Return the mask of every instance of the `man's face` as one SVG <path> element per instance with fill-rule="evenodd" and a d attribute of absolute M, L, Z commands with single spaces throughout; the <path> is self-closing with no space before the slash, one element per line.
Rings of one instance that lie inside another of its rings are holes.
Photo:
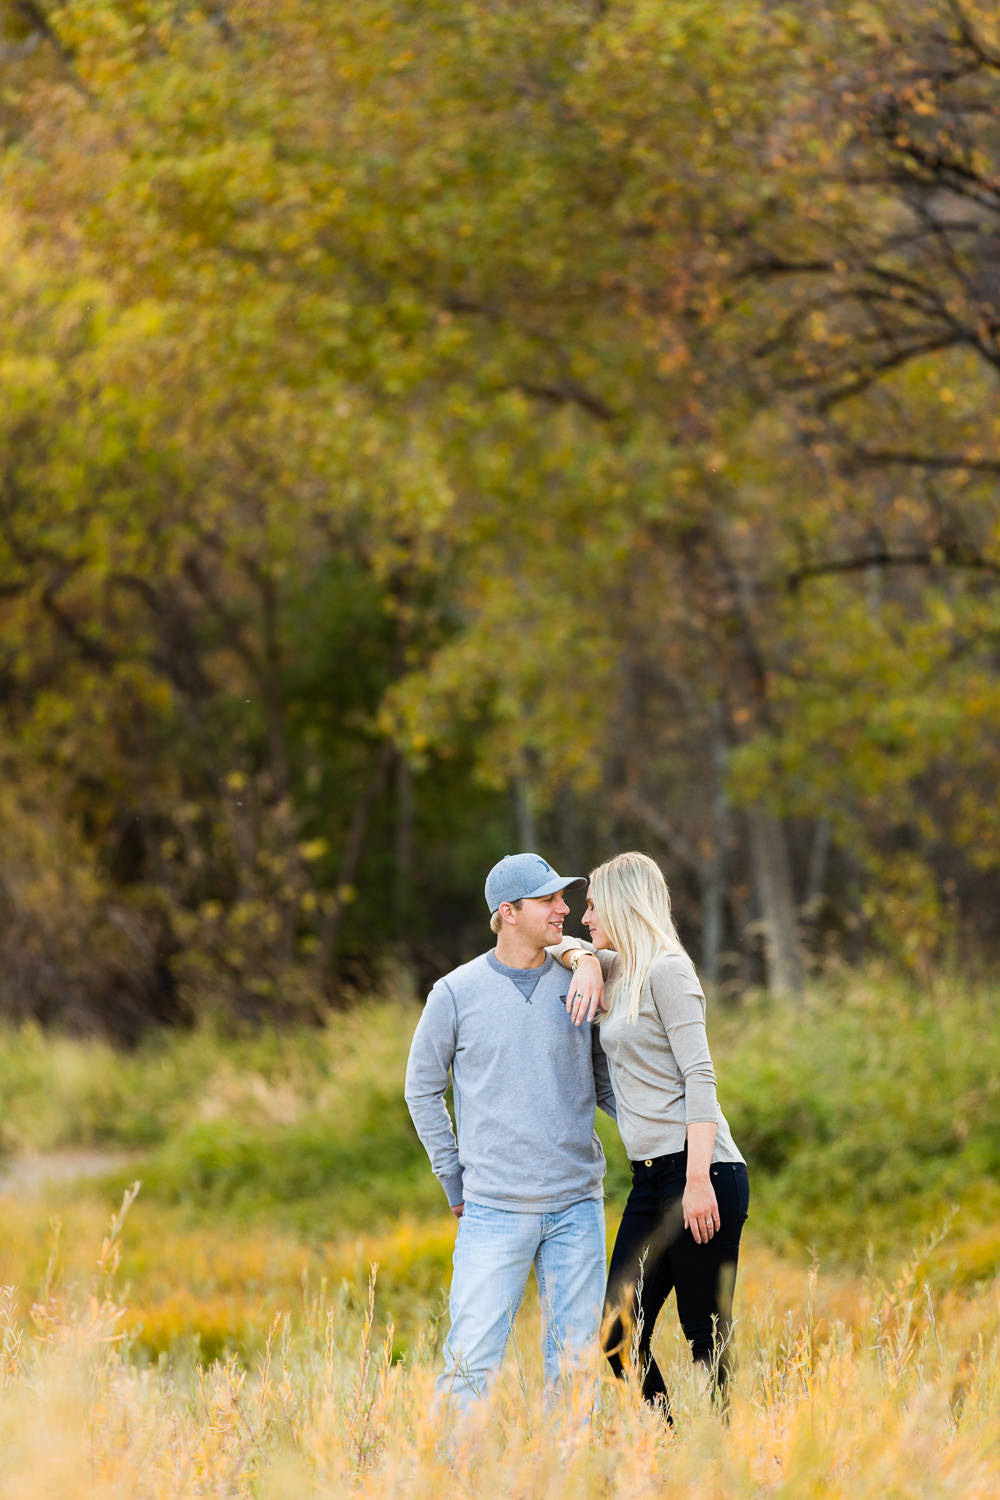
<path fill-rule="evenodd" d="M 518 934 L 522 938 L 540 948 L 559 943 L 562 938 L 563 920 L 570 910 L 563 898 L 563 891 L 551 895 L 533 898 L 524 898 L 520 910 L 514 912 Z"/>

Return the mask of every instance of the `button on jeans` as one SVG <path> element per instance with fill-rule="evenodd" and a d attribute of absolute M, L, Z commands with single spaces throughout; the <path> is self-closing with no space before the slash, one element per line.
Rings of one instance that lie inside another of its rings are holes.
<path fill-rule="evenodd" d="M 486 1395 L 492 1378 L 499 1369 L 532 1266 L 536 1273 L 542 1317 L 542 1343 L 547 1397 L 551 1398 L 562 1377 L 590 1356 L 598 1334 L 605 1282 L 605 1224 L 601 1200 L 582 1200 L 561 1211 L 541 1214 L 501 1210 L 467 1202 L 457 1230 L 449 1304 L 451 1324 L 444 1346 L 445 1367 L 437 1382 L 437 1399 L 448 1399 L 456 1410 L 467 1411 Z"/>

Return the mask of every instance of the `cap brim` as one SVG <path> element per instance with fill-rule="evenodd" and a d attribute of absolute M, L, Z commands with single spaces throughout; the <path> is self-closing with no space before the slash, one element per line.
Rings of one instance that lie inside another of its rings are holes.
<path fill-rule="evenodd" d="M 533 899 L 550 895 L 578 884 L 587 884 L 586 877 L 565 877 L 556 875 L 535 889 L 526 893 L 522 899 Z"/>

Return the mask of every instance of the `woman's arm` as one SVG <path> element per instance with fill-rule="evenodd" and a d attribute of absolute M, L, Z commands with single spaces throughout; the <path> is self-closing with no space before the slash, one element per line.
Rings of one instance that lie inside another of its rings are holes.
<path fill-rule="evenodd" d="M 567 997 L 566 1008 L 574 1025 L 578 1026 L 585 1020 L 591 1023 L 603 1007 L 604 973 L 601 958 L 584 939 L 564 938 L 561 944 L 547 949 L 563 966 L 573 970 L 573 977 Z"/>
<path fill-rule="evenodd" d="M 684 1084 L 686 1124 L 717 1121 L 718 1113 L 715 1072 L 707 1039 L 704 996 L 694 968 L 686 953 L 660 957 L 650 970 L 651 998 Z"/>
<path fill-rule="evenodd" d="M 694 969 L 686 955 L 660 960 L 651 972 L 653 1002 L 684 1082 L 687 1141 L 686 1184 L 682 1202 L 684 1223 L 697 1243 L 707 1243 L 720 1226 L 719 1210 L 710 1172 L 717 1128 L 717 1105 L 714 1072 L 706 1033 L 704 997 Z"/>
<path fill-rule="evenodd" d="M 721 1226 L 717 1200 L 711 1181 L 710 1170 L 717 1126 L 714 1122 L 698 1121 L 687 1125 L 687 1160 L 686 1183 L 682 1201 L 684 1227 L 690 1230 L 696 1243 L 707 1243 Z"/>
<path fill-rule="evenodd" d="M 566 1005 L 567 1011 L 574 1025 L 579 1026 L 583 1021 L 592 1022 L 603 1007 L 604 981 L 602 966 L 598 954 L 577 949 L 569 964 L 574 970 Z M 574 956 L 576 960 L 575 966 L 572 961 Z"/>

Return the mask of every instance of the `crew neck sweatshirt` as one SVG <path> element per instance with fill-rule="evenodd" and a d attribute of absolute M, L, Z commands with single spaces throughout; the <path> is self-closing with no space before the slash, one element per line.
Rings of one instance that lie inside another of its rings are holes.
<path fill-rule="evenodd" d="M 493 971 L 509 979 L 518 989 L 529 1003 L 544 970 L 544 965 L 528 969 L 511 967 L 502 963 L 497 957 L 494 950 L 486 954 L 487 961 Z"/>
<path fill-rule="evenodd" d="M 603 1198 L 604 1154 L 593 1124 L 596 1104 L 615 1117 L 615 1100 L 597 1026 L 574 1027 L 565 1009 L 570 973 L 548 956 L 540 969 L 511 971 L 485 953 L 441 978 L 430 992 L 413 1037 L 406 1070 L 405 1097 L 413 1122 L 451 1205 L 467 1202 L 518 1212 L 557 1212 L 580 1200 Z M 526 997 L 513 975 L 538 976 Z M 453 1086 L 454 1128 L 445 1101 L 450 1073 Z"/>

